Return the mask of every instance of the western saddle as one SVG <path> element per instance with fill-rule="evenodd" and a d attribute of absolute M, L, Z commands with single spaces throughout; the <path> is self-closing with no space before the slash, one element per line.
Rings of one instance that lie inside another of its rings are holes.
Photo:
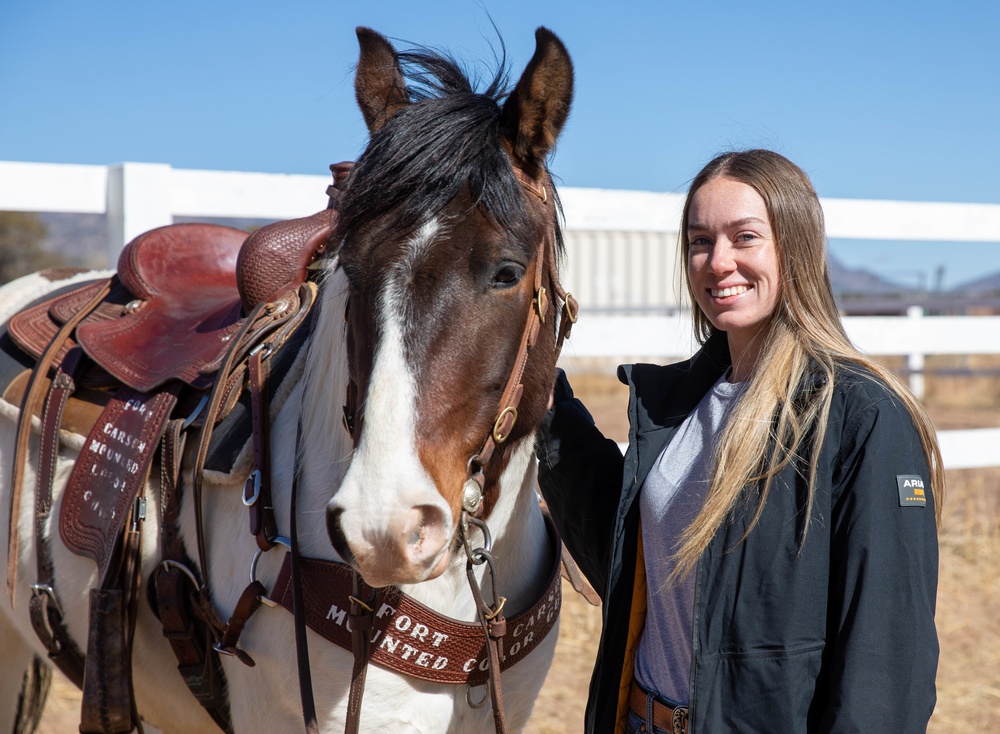
<path fill-rule="evenodd" d="M 176 224 L 152 230 L 131 241 L 121 253 L 116 276 L 61 290 L 12 317 L 6 333 L 33 365 L 7 386 L 3 398 L 21 407 L 15 452 L 7 592 L 14 603 L 21 496 L 34 417 L 41 423 L 35 504 L 36 580 L 29 603 L 32 623 L 55 664 L 84 691 L 80 732 L 108 734 L 130 731 L 140 725 L 131 689 L 131 650 L 140 582 L 140 541 L 146 501 L 142 489 L 154 465 L 160 468 L 161 562 L 146 588 L 187 684 L 223 731 L 232 731 L 218 651 L 252 662 L 236 644 L 244 623 L 260 601 L 249 587 L 230 621 L 218 619 L 209 597 L 200 511 L 201 477 L 215 427 L 249 394 L 255 469 L 244 500 L 251 508 L 251 529 L 262 549 L 273 547 L 278 535 L 270 511 L 268 404 L 277 375 L 271 372 L 272 355 L 292 352 L 300 345 L 317 288 L 308 278 L 310 264 L 325 252 L 336 222 L 336 201 L 351 164 L 331 165 L 335 184 L 328 189 L 330 207 L 311 216 L 267 225 L 248 237 L 240 230 L 210 224 Z M 61 430 L 87 436 L 66 487 L 59 519 L 60 536 L 70 549 L 98 563 L 100 586 L 91 591 L 90 626 L 86 657 L 67 632 L 55 587 L 52 553 L 45 527 L 50 514 Z M 179 539 L 180 467 L 187 435 L 197 442 L 193 471 L 201 564 L 194 564 Z"/>

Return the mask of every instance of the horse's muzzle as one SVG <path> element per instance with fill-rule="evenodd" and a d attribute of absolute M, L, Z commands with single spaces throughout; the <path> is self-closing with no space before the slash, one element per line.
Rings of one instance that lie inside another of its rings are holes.
<path fill-rule="evenodd" d="M 452 532 L 449 515 L 436 505 L 421 505 L 389 514 L 377 526 L 365 525 L 359 522 L 358 512 L 353 515 L 344 509 L 331 504 L 327 509 L 327 528 L 332 545 L 343 560 L 353 566 L 371 587 L 417 583 L 434 578 L 443 572 L 450 556 L 450 543 Z"/>

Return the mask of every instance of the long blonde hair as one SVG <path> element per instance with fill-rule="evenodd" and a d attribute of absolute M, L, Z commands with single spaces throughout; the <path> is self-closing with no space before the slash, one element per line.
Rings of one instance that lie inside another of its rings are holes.
<path fill-rule="evenodd" d="M 764 199 L 778 256 L 780 294 L 769 328 L 762 331 L 763 342 L 747 390 L 733 410 L 716 446 L 710 487 L 703 509 L 681 536 L 674 579 L 689 573 L 722 524 L 726 522 L 746 485 L 759 484 L 759 502 L 743 536 L 744 540 L 759 520 L 775 475 L 791 462 L 809 455 L 807 504 L 800 543 L 804 543 L 814 497 L 820 449 L 824 441 L 834 388 L 834 373 L 838 366 L 856 365 L 874 374 L 893 392 L 914 420 L 931 473 L 930 481 L 936 516 L 940 519 L 944 490 L 944 473 L 933 426 L 923 407 L 896 376 L 852 345 L 844 330 L 833 297 L 827 268 L 825 226 L 820 202 L 806 174 L 789 160 L 770 150 L 754 150 L 723 154 L 712 161 L 694 178 L 684 207 L 681 226 L 681 251 L 688 291 L 694 310 L 694 325 L 697 338 L 702 344 L 716 331 L 695 300 L 686 266 L 688 259 L 688 216 L 693 195 L 701 186 L 721 176 L 750 186 Z M 803 378 L 816 369 L 824 377 L 812 391 L 802 394 Z"/>

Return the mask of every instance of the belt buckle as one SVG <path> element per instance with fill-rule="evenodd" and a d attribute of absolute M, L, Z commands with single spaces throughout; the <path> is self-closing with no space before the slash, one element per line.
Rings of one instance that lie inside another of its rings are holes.
<path fill-rule="evenodd" d="M 672 734 L 687 734 L 688 728 L 688 707 L 684 706 L 679 706 L 673 709 L 671 720 Z"/>

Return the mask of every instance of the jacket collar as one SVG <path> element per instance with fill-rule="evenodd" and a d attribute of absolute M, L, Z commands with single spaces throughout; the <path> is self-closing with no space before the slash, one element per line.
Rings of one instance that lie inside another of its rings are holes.
<path fill-rule="evenodd" d="M 635 484 L 640 485 L 665 445 L 670 441 L 687 416 L 695 409 L 702 398 L 731 365 L 727 337 L 724 332 L 714 332 L 699 351 L 690 360 L 670 365 L 656 365 L 644 364 L 624 365 L 619 368 L 619 379 L 630 386 L 629 416 L 631 425 L 630 444 L 635 450 Z"/>

